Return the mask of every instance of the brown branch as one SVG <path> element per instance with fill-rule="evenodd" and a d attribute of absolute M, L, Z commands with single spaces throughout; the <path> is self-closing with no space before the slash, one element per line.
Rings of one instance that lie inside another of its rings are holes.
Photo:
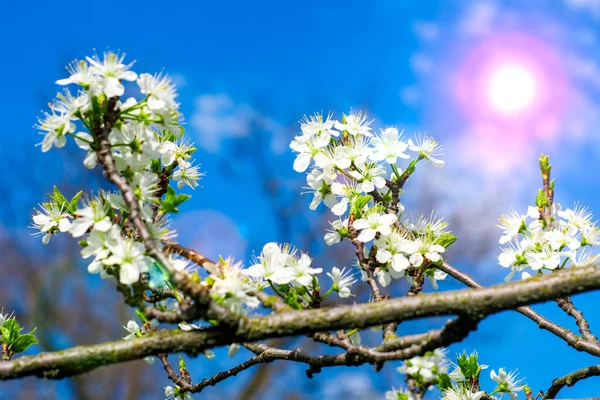
<path fill-rule="evenodd" d="M 174 254 L 179 255 L 183 257 L 201 267 L 205 269 L 209 272 L 213 274 L 217 273 L 217 264 L 209 259 L 203 255 L 191 249 L 185 247 L 177 243 L 169 242 L 164 245 L 163 251 L 167 254 Z"/>
<path fill-rule="evenodd" d="M 592 334 L 590 330 L 589 323 L 585 317 L 584 317 L 582 312 L 577 309 L 570 298 L 569 296 L 564 298 L 558 299 L 556 301 L 559 307 L 567 314 L 574 318 L 581 334 L 584 339 L 588 341 L 594 342 L 598 342 L 598 339 Z"/>
<path fill-rule="evenodd" d="M 533 320 L 539 327 L 552 333 L 566 342 L 570 346 L 579 351 L 583 351 L 593 355 L 600 356 L 600 344 L 586 340 L 580 336 L 565 328 L 549 320 L 533 310 L 531 307 L 526 306 L 514 307 L 515 310 Z M 476 281 L 469 275 L 460 271 L 446 263 L 437 267 L 437 268 L 447 273 L 459 281 L 472 288 L 482 288 L 483 286 Z M 574 268 L 570 271 L 575 271 L 580 268 Z"/>
<path fill-rule="evenodd" d="M 234 343 L 242 343 L 277 337 L 300 335 L 343 329 L 364 328 L 388 323 L 441 315 L 461 315 L 465 317 L 478 318 L 501 311 L 555 299 L 600 288 L 600 268 L 593 266 L 566 269 L 540 277 L 495 286 L 488 288 L 458 290 L 349 306 L 285 312 L 262 317 L 249 318 L 241 317 L 235 327 L 217 327 L 191 332 L 165 332 L 152 334 L 129 341 L 121 341 L 89 346 L 77 347 L 60 352 L 44 353 L 34 356 L 25 356 L 9 362 L 0 363 L 0 380 L 13 379 L 31 375 L 58 378 L 80 374 L 102 366 L 164 353 L 184 352 L 194 355 L 207 349 Z M 600 346 L 580 339 L 585 345 L 584 349 L 591 354 L 600 355 Z"/>
<path fill-rule="evenodd" d="M 566 386 L 571 387 L 575 385 L 578 381 L 586 379 L 590 377 L 596 376 L 600 376 L 600 365 L 592 366 L 580 369 L 562 377 L 553 380 L 552 384 L 544 396 L 544 399 L 554 399 L 557 394 Z"/>

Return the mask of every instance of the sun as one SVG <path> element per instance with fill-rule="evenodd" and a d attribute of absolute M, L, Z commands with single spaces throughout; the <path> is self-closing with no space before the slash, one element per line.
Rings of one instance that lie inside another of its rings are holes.
<path fill-rule="evenodd" d="M 532 106 L 536 97 L 537 89 L 537 82 L 532 72 L 522 65 L 516 64 L 509 64 L 499 66 L 492 71 L 489 81 L 488 88 L 488 101 L 493 109 L 503 114 L 518 114 L 523 112 Z"/>

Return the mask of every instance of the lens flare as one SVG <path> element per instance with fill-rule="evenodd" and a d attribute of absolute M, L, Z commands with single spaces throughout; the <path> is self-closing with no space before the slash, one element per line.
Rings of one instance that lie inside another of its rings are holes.
<path fill-rule="evenodd" d="M 531 72 L 521 65 L 516 64 L 514 65 L 504 65 L 500 66 L 493 72 L 489 82 L 488 91 L 488 99 L 492 107 L 502 113 L 507 114 L 513 114 L 518 113 L 530 107 L 535 100 L 537 89 L 537 83 Z"/>
<path fill-rule="evenodd" d="M 453 82 L 454 94 L 461 112 L 460 117 L 469 138 L 469 143 L 476 143 L 473 154 L 486 169 L 497 171 L 508 170 L 530 153 L 535 152 L 557 138 L 564 112 L 570 96 L 570 85 L 567 79 L 562 60 L 557 50 L 539 39 L 524 33 L 510 32 L 497 32 L 475 43 L 464 52 L 464 61 L 458 64 Z"/>

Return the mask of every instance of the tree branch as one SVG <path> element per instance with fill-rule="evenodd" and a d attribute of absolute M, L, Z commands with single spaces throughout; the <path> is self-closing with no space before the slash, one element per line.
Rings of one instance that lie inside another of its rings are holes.
<path fill-rule="evenodd" d="M 61 378 L 90 371 L 98 367 L 164 353 L 184 352 L 193 355 L 210 348 L 276 337 L 299 335 L 341 329 L 364 328 L 387 323 L 441 315 L 461 315 L 477 319 L 501 311 L 563 297 L 600 288 L 600 268 L 593 266 L 566 269 L 545 276 L 479 289 L 468 289 L 381 301 L 374 303 L 299 311 L 292 311 L 255 318 L 241 318 L 235 327 L 215 327 L 192 332 L 161 332 L 128 341 L 111 342 L 97 345 L 77 347 L 62 351 L 22 357 L 13 361 L 0 363 L 0 380 L 13 379 L 31 375 L 53 378 Z M 600 355 L 600 349 L 588 343 L 591 354 Z"/>
<path fill-rule="evenodd" d="M 544 396 L 544 399 L 554 399 L 557 394 L 566 386 L 571 387 L 575 385 L 578 381 L 586 379 L 590 377 L 596 376 L 600 376 L 600 365 L 592 366 L 580 369 L 562 377 L 553 380 L 552 384 Z"/>
<path fill-rule="evenodd" d="M 589 323 L 585 317 L 584 317 L 582 312 L 577 309 L 569 297 L 558 299 L 556 301 L 559 307 L 567 314 L 574 318 L 581 334 L 584 339 L 588 341 L 594 342 L 598 342 L 598 339 L 592 334 L 590 330 Z"/>
<path fill-rule="evenodd" d="M 579 351 L 583 351 L 593 355 L 600 356 L 600 344 L 588 341 L 569 330 L 547 319 L 529 307 L 525 306 L 515 307 L 515 310 L 531 319 L 542 329 L 547 330 L 565 341 L 570 346 Z M 464 284 L 473 288 L 482 288 L 482 286 L 469 275 L 460 271 L 446 263 L 437 267 Z"/>

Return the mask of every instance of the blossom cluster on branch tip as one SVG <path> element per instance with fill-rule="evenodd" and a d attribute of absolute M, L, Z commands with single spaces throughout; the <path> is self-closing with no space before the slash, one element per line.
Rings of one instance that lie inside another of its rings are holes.
<path fill-rule="evenodd" d="M 136 197 L 142 217 L 150 234 L 157 244 L 175 237 L 175 232 L 169 228 L 168 215 L 178 212 L 177 207 L 191 196 L 177 192 L 168 183 L 172 178 L 180 189 L 185 185 L 194 188 L 202 175 L 191 159 L 196 149 L 191 142 L 183 139 L 182 116 L 176 101 L 177 91 L 167 75 L 138 74 L 132 70 L 133 63 L 124 63 L 125 55 L 107 52 L 101 57 L 96 56 L 73 62 L 68 68 L 70 77 L 55 82 L 62 86 L 76 86 L 75 95 L 66 87 L 49 106 L 51 111 L 39 120 L 38 127 L 44 136 L 41 145 L 43 151 L 64 146 L 68 137 L 72 136 L 78 147 L 85 151 L 84 165 L 89 168 L 95 168 L 104 140 L 108 141 L 109 151 L 118 173 L 126 180 Z M 90 272 L 117 276 L 121 283 L 128 285 L 138 282 L 143 274 L 151 274 L 157 267 L 155 261 L 146 254 L 147 250 L 137 235 L 129 218 L 130 211 L 121 193 L 100 192 L 79 206 L 81 192 L 69 201 L 56 187 L 48 202 L 42 204 L 33 219 L 33 225 L 43 236 L 43 242 L 47 244 L 52 235 L 61 232 L 69 232 L 74 238 L 81 238 L 82 257 L 92 260 L 88 268 Z M 136 82 L 140 97 L 121 98 L 125 92 L 124 82 Z"/>
<path fill-rule="evenodd" d="M 500 265 L 511 270 L 505 280 L 510 280 L 516 272 L 521 272 L 521 277 L 525 279 L 532 276 L 528 269 L 537 274 L 541 274 L 545 271 L 550 272 L 568 267 L 581 267 L 590 265 L 598 261 L 597 247 L 600 243 L 600 230 L 593 218 L 592 211 L 575 203 L 573 208 L 563 209 L 560 204 L 553 201 L 554 193 L 554 181 L 549 181 L 550 167 L 547 156 L 541 156 L 540 161 L 543 176 L 545 175 L 545 189 L 541 189 L 538 193 L 535 206 L 529 206 L 526 213 L 522 215 L 514 211 L 500 218 L 499 225 L 503 233 L 498 242 L 503 246 L 497 260 Z"/>
<path fill-rule="evenodd" d="M 517 400 L 518 393 L 526 389 L 526 385 L 521 385 L 522 379 L 517 379 L 517 372 L 508 372 L 503 368 L 490 371 L 489 378 L 493 382 L 489 391 L 481 390 L 484 386 L 480 380 L 482 371 L 488 369 L 487 365 L 480 364 L 477 351 L 468 355 L 464 352 L 458 355 L 455 363 L 450 363 L 445 349 L 441 348 L 420 356 L 416 356 L 405 362 L 397 371 L 406 375 L 406 380 L 414 390 L 396 389 L 386 392 L 386 400 L 412 400 L 415 393 L 423 393 L 435 387 L 442 392 L 444 400 L 478 400 L 483 398 L 498 399 L 494 395 L 508 394 L 511 400 Z"/>
<path fill-rule="evenodd" d="M 307 190 L 314 195 L 309 208 L 316 209 L 320 203 L 324 203 L 338 219 L 331 222 L 331 227 L 325 235 L 326 245 L 333 245 L 347 238 L 364 244 L 365 257 L 369 257 L 372 250 L 365 245 L 371 243 L 377 259 L 373 261 L 375 277 L 382 286 L 388 286 L 392 280 L 407 276 L 410 280 L 413 275 L 408 271 L 442 262 L 441 254 L 456 239 L 445 229 L 447 224 L 433 214 L 430 218 L 421 217 L 412 221 L 406 216 L 400 198 L 404 191 L 402 187 L 415 170 L 417 163 L 426 159 L 438 168 L 446 164 L 439 158 L 443 154 L 441 145 L 433 139 L 419 134 L 413 139 L 404 140 L 396 127 L 387 127 L 378 134 L 372 131 L 372 123 L 363 112 L 351 112 L 339 121 L 334 119 L 332 114 L 306 116 L 301 122 L 301 133 L 291 142 L 290 147 L 297 155 L 294 165 L 295 171 L 304 172 L 311 167 L 307 174 Z M 436 280 L 444 279 L 446 274 L 430 267 L 425 273 L 437 288 Z M 401 160 L 411 160 L 403 170 L 396 164 Z M 360 262 L 363 278 L 367 279 L 368 272 Z"/>

